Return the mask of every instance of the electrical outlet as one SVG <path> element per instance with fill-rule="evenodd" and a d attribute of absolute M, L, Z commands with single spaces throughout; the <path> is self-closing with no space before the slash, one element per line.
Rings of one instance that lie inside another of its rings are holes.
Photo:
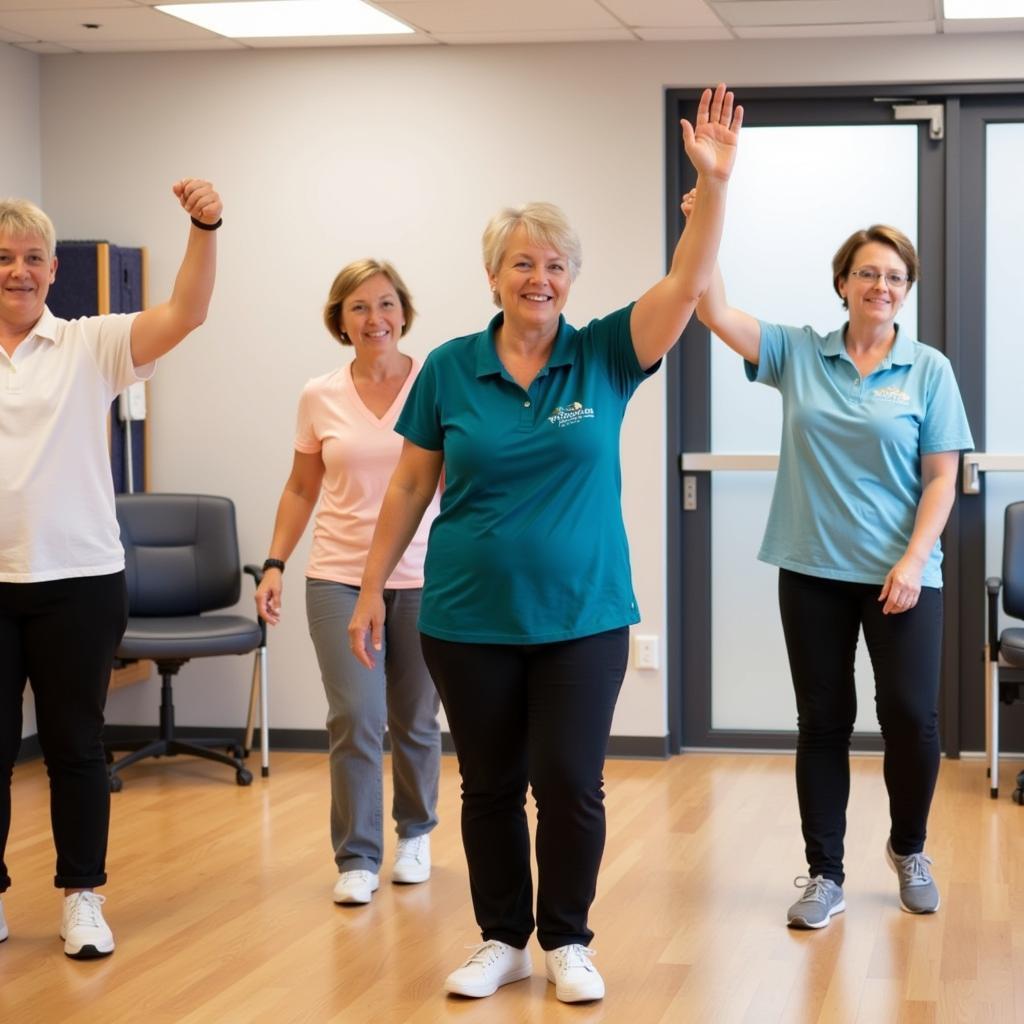
<path fill-rule="evenodd" d="M 659 638 L 655 635 L 634 635 L 634 666 L 638 669 L 658 669 L 660 664 L 659 653 Z"/>

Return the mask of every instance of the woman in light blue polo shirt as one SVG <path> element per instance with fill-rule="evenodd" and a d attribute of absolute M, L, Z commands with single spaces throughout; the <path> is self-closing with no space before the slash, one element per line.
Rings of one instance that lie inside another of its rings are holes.
<path fill-rule="evenodd" d="M 950 362 L 936 350 L 903 334 L 895 320 L 919 272 L 918 257 L 909 239 L 895 228 L 876 224 L 847 238 L 833 259 L 833 283 L 850 317 L 844 326 L 822 337 L 811 329 L 766 324 L 728 305 L 719 272 L 698 306 L 699 319 L 744 358 L 747 378 L 779 389 L 783 399 L 783 426 L 779 470 L 760 559 L 779 566 L 780 608 L 798 708 L 797 787 L 809 872 L 796 880 L 803 893 L 787 914 L 791 927 L 820 928 L 845 907 L 843 857 L 849 782 L 849 744 L 856 715 L 853 656 L 862 627 L 875 674 L 877 711 L 885 746 L 884 768 L 892 825 L 884 854 L 899 878 L 901 908 L 912 913 L 934 913 L 940 901 L 924 850 L 928 814 L 939 766 L 937 715 L 942 624 L 941 536 L 955 497 L 960 451 L 974 446 Z"/>
<path fill-rule="evenodd" d="M 627 402 L 683 331 L 713 270 L 742 111 L 722 85 L 702 95 L 695 128 L 683 121 L 683 144 L 698 173 L 702 195 L 674 253 L 670 272 L 634 303 L 578 330 L 568 325 L 561 313 L 581 261 L 578 238 L 557 208 L 541 203 L 501 212 L 484 234 L 485 264 L 498 314 L 484 331 L 445 343 L 427 358 L 396 427 L 407 440 L 381 510 L 349 632 L 354 653 L 368 665 L 380 647 L 383 584 L 445 472 L 441 511 L 430 531 L 419 625 L 425 658 L 445 707 L 463 781 L 462 829 L 474 908 L 484 943 L 445 982 L 447 992 L 480 998 L 532 973 L 528 941 L 535 927 L 558 999 L 573 1002 L 602 998 L 605 983 L 590 961 L 588 917 L 605 840 L 602 771 L 613 711 L 626 666 L 629 625 L 638 621 L 620 502 L 619 434 Z M 538 892 L 535 920 L 525 800 L 531 786 L 537 805 Z"/>

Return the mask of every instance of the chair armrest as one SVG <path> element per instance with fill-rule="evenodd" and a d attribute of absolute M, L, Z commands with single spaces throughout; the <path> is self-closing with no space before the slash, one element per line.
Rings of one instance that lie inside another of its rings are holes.
<path fill-rule="evenodd" d="M 1000 577 L 990 577 L 986 579 L 987 603 L 987 633 L 990 656 L 993 661 L 998 660 L 999 650 L 998 627 L 998 597 L 1002 582 Z"/>

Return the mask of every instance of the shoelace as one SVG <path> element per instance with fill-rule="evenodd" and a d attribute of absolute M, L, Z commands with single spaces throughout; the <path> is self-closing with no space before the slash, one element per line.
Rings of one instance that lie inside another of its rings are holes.
<path fill-rule="evenodd" d="M 467 967 L 475 964 L 484 967 L 490 966 L 503 956 L 508 948 L 494 940 L 490 940 L 476 947 L 470 946 L 474 951 L 462 966 Z"/>
<path fill-rule="evenodd" d="M 397 849 L 397 859 L 410 859 L 418 863 L 425 845 L 426 838 L 425 834 L 420 836 L 398 840 Z"/>
<path fill-rule="evenodd" d="M 83 891 L 72 895 L 69 917 L 69 927 L 85 926 L 91 928 L 99 927 L 102 917 L 100 908 L 106 897 L 93 892 Z"/>
<path fill-rule="evenodd" d="M 893 858 L 898 868 L 901 884 L 909 887 L 927 885 L 932 882 L 929 867 L 933 860 L 923 853 L 917 853 L 903 856 L 893 853 Z"/>
<path fill-rule="evenodd" d="M 819 876 L 811 878 L 806 876 L 797 876 L 794 880 L 794 886 L 805 889 L 801 901 L 816 901 L 826 905 L 829 901 L 829 889 L 826 878 Z"/>
<path fill-rule="evenodd" d="M 566 971 L 574 969 L 595 970 L 588 957 L 596 956 L 596 951 L 580 944 L 571 944 L 557 950 L 555 958 L 560 968 Z"/>
<path fill-rule="evenodd" d="M 371 881 L 371 873 L 365 870 L 355 870 L 341 873 L 340 879 L 343 884 L 362 885 L 369 885 Z"/>

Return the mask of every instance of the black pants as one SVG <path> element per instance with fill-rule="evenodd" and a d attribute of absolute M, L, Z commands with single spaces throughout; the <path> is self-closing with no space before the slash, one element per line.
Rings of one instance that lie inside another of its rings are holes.
<path fill-rule="evenodd" d="M 28 678 L 34 692 L 38 732 L 50 782 L 52 830 L 57 853 L 55 886 L 62 888 L 89 888 L 106 882 L 105 861 L 109 823 L 109 786 L 102 739 L 103 713 L 113 656 L 127 623 L 127 602 L 124 572 L 35 583 L 0 583 L 0 893 L 11 885 L 3 858 L 10 827 L 12 770 L 20 746 L 23 691 Z"/>
<path fill-rule="evenodd" d="M 538 866 L 537 925 L 539 943 L 546 951 L 571 943 L 588 944 L 593 936 L 587 925 L 605 840 L 603 768 L 613 712 L 626 667 L 629 631 L 626 627 L 579 639 L 540 645 L 458 644 L 421 635 L 424 657 L 444 705 L 462 776 L 462 831 L 475 914 L 483 936 L 524 949 L 534 928 L 530 843 L 525 807 L 528 784 L 532 788 L 537 807 L 536 857 Z"/>
<path fill-rule="evenodd" d="M 875 703 L 884 742 L 884 777 L 889 797 L 892 848 L 900 856 L 923 851 L 928 815 L 939 767 L 940 750 L 937 723 L 942 626 L 942 590 L 923 587 L 917 605 L 907 612 L 883 616 L 878 585 L 836 581 L 780 570 L 779 603 L 798 709 L 797 790 L 809 872 L 842 884 L 845 829 L 850 780 L 849 745 L 857 712 L 854 678 L 854 661 L 859 629 L 863 629 L 875 677 Z"/>

